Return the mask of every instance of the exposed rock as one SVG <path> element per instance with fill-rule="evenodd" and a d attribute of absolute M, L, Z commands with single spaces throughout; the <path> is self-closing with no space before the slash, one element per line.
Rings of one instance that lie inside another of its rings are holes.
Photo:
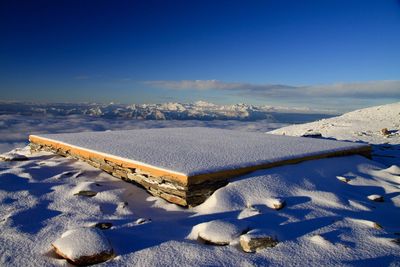
<path fill-rule="evenodd" d="M 95 228 L 78 228 L 66 232 L 58 239 L 52 243 L 52 245 L 58 255 L 66 259 L 70 262 L 76 265 L 90 265 L 106 261 L 114 256 L 114 252 L 109 241 L 99 229 Z"/>
<path fill-rule="evenodd" d="M 303 134 L 302 133 L 301 137 L 314 138 L 322 138 L 322 134 L 318 132 L 307 132 Z"/>
<path fill-rule="evenodd" d="M 123 209 L 127 207 L 128 207 L 128 202 L 121 202 L 119 203 L 118 204 L 118 208 Z"/>
<path fill-rule="evenodd" d="M 379 223 L 375 222 L 373 222 L 373 228 L 381 230 L 379 229 L 383 229 L 383 228 Z"/>
<path fill-rule="evenodd" d="M 198 240 L 207 244 L 218 245 L 228 245 L 235 239 L 245 232 L 248 228 L 247 224 L 241 221 L 237 221 L 233 222 L 222 220 L 216 220 L 204 223 L 194 226 L 198 232 Z"/>
<path fill-rule="evenodd" d="M 400 245 L 400 238 L 396 238 L 390 241 L 392 241 L 392 242 L 398 245 Z"/>
<path fill-rule="evenodd" d="M 138 168 L 123 167 L 107 160 L 90 157 L 83 157 L 67 150 L 63 151 L 50 146 L 33 143 L 30 143 L 30 147 L 31 151 L 46 151 L 58 154 L 64 156 L 69 156 L 81 160 L 114 176 L 129 182 L 137 183 L 144 187 L 149 192 L 153 195 L 163 198 L 168 201 L 183 206 L 188 206 L 192 207 L 202 203 L 217 189 L 227 184 L 227 181 L 207 181 L 196 185 L 192 185 L 189 190 L 187 186 L 165 176 L 161 177 L 154 176 Z M 95 183 L 86 182 L 78 185 L 72 194 L 81 195 L 78 191 L 99 191 L 93 185 Z M 88 193 L 83 193 L 84 195 Z"/>
<path fill-rule="evenodd" d="M 385 128 L 381 129 L 381 131 L 382 135 L 386 136 L 390 135 L 390 131 L 386 128 Z"/>
<path fill-rule="evenodd" d="M 100 222 L 94 225 L 96 226 L 93 227 L 96 227 L 102 230 L 106 230 L 111 228 L 113 225 L 112 223 L 108 222 Z"/>
<path fill-rule="evenodd" d="M 272 234 L 267 231 L 258 229 L 254 229 L 256 230 L 252 230 L 245 234 L 240 236 L 240 244 L 244 252 L 255 252 L 268 247 L 273 247 L 277 245 L 279 241 L 278 240 L 276 236 L 277 235 Z"/>
<path fill-rule="evenodd" d="M 347 183 L 351 180 L 350 179 L 346 177 L 342 176 L 336 176 L 337 179 L 342 182 Z"/>
<path fill-rule="evenodd" d="M 87 190 L 82 190 L 74 194 L 75 195 L 90 197 L 96 196 L 97 194 L 98 193 L 93 191 Z"/>
<path fill-rule="evenodd" d="M 22 154 L 18 153 L 13 150 L 12 151 L 0 155 L 0 160 L 5 161 L 22 161 L 29 160 L 29 158 Z"/>
<path fill-rule="evenodd" d="M 277 210 L 279 210 L 285 207 L 286 205 L 286 201 L 284 199 L 278 198 L 271 198 L 267 200 L 266 204 L 269 208 Z"/>
<path fill-rule="evenodd" d="M 152 221 L 150 220 L 152 219 L 140 218 L 135 221 L 136 223 L 136 224 L 140 225 L 138 224 L 141 224 L 148 223 Z"/>
<path fill-rule="evenodd" d="M 73 191 L 73 193 L 74 195 L 90 197 L 96 196 L 98 192 L 96 191 L 99 189 L 99 185 L 98 183 L 90 182 L 80 182 Z"/>
<path fill-rule="evenodd" d="M 379 202 L 384 202 L 384 197 L 380 195 L 374 194 L 373 195 L 369 195 L 367 198 L 372 201 Z"/>
<path fill-rule="evenodd" d="M 109 173 L 112 173 L 114 169 L 113 167 L 107 164 L 100 164 L 100 165 L 99 167 L 103 170 Z"/>

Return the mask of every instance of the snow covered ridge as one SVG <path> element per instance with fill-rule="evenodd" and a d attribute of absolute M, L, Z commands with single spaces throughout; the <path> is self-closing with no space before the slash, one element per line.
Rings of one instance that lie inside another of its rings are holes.
<path fill-rule="evenodd" d="M 288 126 L 269 132 L 275 134 L 295 136 L 305 136 L 309 135 L 320 136 L 324 138 L 330 138 L 340 140 L 346 140 L 356 142 L 362 142 L 372 144 L 373 151 L 372 155 L 374 159 L 387 165 L 399 164 L 400 136 L 400 102 L 391 104 L 372 107 L 358 110 L 344 114 L 340 116 L 304 124 Z"/>
<path fill-rule="evenodd" d="M 114 104 L 98 104 L 94 103 L 88 104 L 45 104 L 23 103 L 14 103 L 0 102 L 0 115 L 5 114 L 21 114 L 25 115 L 36 114 L 44 114 L 60 116 L 73 115 L 85 115 L 97 117 L 114 118 L 125 118 L 155 120 L 187 120 L 191 119 L 206 120 L 255 120 L 268 119 L 273 120 L 271 113 L 277 112 L 288 113 L 321 114 L 329 114 L 333 111 L 319 111 L 306 108 L 293 108 L 262 106 L 257 106 L 244 104 L 224 105 L 218 105 L 202 101 L 198 101 L 194 103 L 174 103 L 152 104 L 134 104 L 130 105 Z"/>

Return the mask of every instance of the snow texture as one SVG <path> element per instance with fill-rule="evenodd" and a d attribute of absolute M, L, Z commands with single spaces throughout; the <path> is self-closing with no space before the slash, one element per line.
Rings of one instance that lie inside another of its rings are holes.
<path fill-rule="evenodd" d="M 20 152 L 22 150 L 17 148 L 2 154 L 0 154 L 0 160 L 9 161 L 24 160 L 28 159 L 27 158 L 24 154 Z"/>
<path fill-rule="evenodd" d="M 338 151 L 356 149 L 366 146 L 361 144 L 307 138 L 291 137 L 218 129 L 199 127 L 148 129 L 120 131 L 98 132 L 89 132 L 69 134 L 57 134 L 39 135 L 42 137 L 78 147 L 111 155 L 182 174 L 190 176 L 195 175 L 264 164 Z"/>
<path fill-rule="evenodd" d="M 387 165 L 359 156 L 339 157 L 308 161 L 297 164 L 257 171 L 233 180 L 226 186 L 217 190 L 205 203 L 193 209 L 185 209 L 158 198 L 149 196 L 143 189 L 115 178 L 85 163 L 43 152 L 32 154 L 27 150 L 18 151 L 28 157 L 28 161 L 0 161 L 0 266 L 69 266 L 66 261 L 55 256 L 50 245 L 66 230 L 91 226 L 103 222 L 111 222 L 113 226 L 103 232 L 113 246 L 117 256 L 100 266 L 306 266 L 400 266 L 400 251 L 398 242 L 400 231 L 400 176 L 396 173 L 399 168 L 400 151 L 393 149 L 391 155 L 396 156 L 397 164 Z M 261 229 L 278 235 L 279 245 L 252 254 L 245 253 L 238 247 L 235 239 L 228 246 L 210 246 L 187 237 L 197 226 L 215 220 L 227 221 L 236 225 L 246 224 L 250 230 Z M 88 182 L 99 184 L 96 196 L 89 198 L 74 195 L 75 190 L 88 187 Z M 278 211 L 267 207 L 268 200 L 274 198 L 285 199 L 286 207 Z M 385 201 L 380 203 L 370 201 L 367 197 L 374 194 L 384 197 Z M 345 183 L 338 180 L 337 176 L 347 177 L 349 181 Z M 352 125 L 341 128 L 346 135 Z M 384 109 L 372 109 L 377 113 Z M 376 113 L 372 118 L 380 116 Z M 399 145 L 394 142 L 390 146 Z"/>
<path fill-rule="evenodd" d="M 193 209 L 184 209 L 155 197 L 150 197 L 143 189 L 117 179 L 82 162 L 42 152 L 31 155 L 27 152 L 30 161 L 0 162 L 0 224 L 2 228 L 0 236 L 0 266 L 44 266 L 65 265 L 65 260 L 55 258 L 49 245 L 68 229 L 88 227 L 101 222 L 112 222 L 113 226 L 102 233 L 112 242 L 117 257 L 106 262 L 105 266 L 154 266 L 177 265 L 181 266 L 250 265 L 297 266 L 302 263 L 317 266 L 391 266 L 397 266 L 400 262 L 400 248 L 394 241 L 400 231 L 400 176 L 392 174 L 382 165 L 360 156 L 354 156 L 316 160 L 254 172 L 232 181 L 225 187 L 218 190 L 203 204 Z M 250 229 L 264 229 L 279 236 L 279 244 L 275 247 L 262 250 L 254 254 L 246 254 L 235 245 L 240 238 L 232 238 L 231 245 L 214 247 L 188 238 L 188 234 L 195 233 L 199 225 L 216 220 L 227 221 L 238 226 L 245 224 Z M 87 188 L 89 181 L 99 184 L 96 197 L 88 198 L 72 195 L 78 189 Z M 277 197 L 286 200 L 286 207 L 278 211 L 268 208 L 268 200 Z M 366 198 L 372 194 L 380 194 L 386 199 L 383 203 L 372 202 Z M 353 177 L 349 183 L 344 183 L 336 179 L 340 175 Z M 314 235 L 320 235 L 325 241 L 319 238 Z"/>
<path fill-rule="evenodd" d="M 202 223 L 193 227 L 193 229 L 188 238 L 195 239 L 200 238 L 203 240 L 216 244 L 224 245 L 228 244 L 239 237 L 243 233 L 248 230 L 248 225 L 243 221 L 238 220 L 231 222 L 224 220 L 215 220 L 208 222 Z"/>
<path fill-rule="evenodd" d="M 400 148 L 400 102 L 391 104 L 367 108 L 354 111 L 345 114 L 341 116 L 321 120 L 300 125 L 294 125 L 281 128 L 270 132 L 274 134 L 281 134 L 293 136 L 301 136 L 313 132 L 319 132 L 324 138 L 357 142 L 362 142 L 372 144 L 373 151 L 372 155 L 374 160 L 378 161 L 386 165 L 399 164 L 400 160 L 398 156 Z"/>
<path fill-rule="evenodd" d="M 62 254 L 73 261 L 77 260 L 82 257 L 87 256 L 91 256 L 100 254 L 106 252 L 109 254 L 111 254 L 113 250 L 110 243 L 101 230 L 96 228 L 84 227 L 86 228 L 81 228 L 69 230 L 62 234 L 61 238 L 60 238 L 53 242 L 53 246 L 57 248 Z"/>

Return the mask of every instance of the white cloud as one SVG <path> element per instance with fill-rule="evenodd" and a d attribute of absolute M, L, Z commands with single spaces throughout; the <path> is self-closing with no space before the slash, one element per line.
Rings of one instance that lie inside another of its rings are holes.
<path fill-rule="evenodd" d="M 360 96 L 367 97 L 400 97 L 400 81 L 396 80 L 384 80 L 382 81 L 354 82 L 355 83 L 339 83 L 328 85 L 319 85 L 308 87 L 306 91 L 310 95 L 333 96 L 350 96 L 356 97 Z"/>
<path fill-rule="evenodd" d="M 233 82 L 225 82 L 217 80 L 185 80 L 175 81 L 162 80 L 158 81 L 145 81 L 144 83 L 151 86 L 169 89 L 182 90 L 190 89 L 199 90 L 250 90 L 255 91 L 283 89 L 292 89 L 297 87 L 285 85 L 268 84 L 260 85 L 247 83 Z"/>
<path fill-rule="evenodd" d="M 28 144 L 28 138 L 29 134 L 53 133 L 65 133 L 91 131 L 118 130 L 123 130 L 147 128 L 180 127 L 207 127 L 222 128 L 249 131 L 257 131 L 264 132 L 288 125 L 286 122 L 272 122 L 264 120 L 255 121 L 219 120 L 210 121 L 194 120 L 144 120 L 110 119 L 98 117 L 92 117 L 81 115 L 51 116 L 52 115 L 30 115 L 10 114 L 8 115 L 0 115 L 0 120 L 2 124 L 0 128 L 0 154 L 17 147 L 22 147 Z"/>
<path fill-rule="evenodd" d="M 365 82 L 341 83 L 318 85 L 296 86 L 277 84 L 256 84 L 236 82 L 226 82 L 215 80 L 184 80 L 176 81 L 160 80 L 158 81 L 144 81 L 145 84 L 153 87 L 177 90 L 222 90 L 237 91 L 243 94 L 252 94 L 266 96 L 294 96 L 298 97 L 305 96 L 309 97 L 312 96 L 321 97 L 325 96 L 340 97 L 400 97 L 400 80 L 369 81 Z"/>

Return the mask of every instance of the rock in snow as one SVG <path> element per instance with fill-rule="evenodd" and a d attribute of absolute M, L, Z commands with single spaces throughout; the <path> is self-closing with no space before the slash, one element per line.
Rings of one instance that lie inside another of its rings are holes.
<path fill-rule="evenodd" d="M 86 190 L 82 190 L 74 194 L 75 195 L 81 196 L 92 197 L 96 195 L 97 193 L 97 192 Z"/>
<path fill-rule="evenodd" d="M 372 201 L 379 202 L 384 202 L 384 200 L 383 196 L 375 194 L 371 195 L 370 194 L 367 198 Z"/>
<path fill-rule="evenodd" d="M 7 161 L 21 161 L 28 160 L 28 157 L 20 153 L 18 153 L 17 149 L 11 151 L 0 155 L 0 160 Z"/>
<path fill-rule="evenodd" d="M 210 244 L 219 245 L 229 245 L 233 240 L 237 238 L 248 229 L 247 224 L 241 221 L 233 222 L 221 220 L 216 220 L 204 223 L 195 226 L 195 231 L 197 231 L 199 240 Z"/>
<path fill-rule="evenodd" d="M 353 111 L 339 116 L 304 124 L 287 126 L 279 129 L 274 130 L 269 133 L 291 136 L 300 136 L 312 129 L 312 131 L 321 133 L 324 138 L 340 140 L 353 141 L 372 145 L 372 159 L 389 166 L 393 164 L 398 165 L 399 160 L 398 151 L 398 145 L 400 142 L 400 125 L 399 121 L 400 107 L 400 102 L 391 104 L 366 108 Z"/>
<path fill-rule="evenodd" d="M 108 222 L 98 222 L 100 223 L 96 223 L 94 226 L 102 230 L 106 230 L 111 228 L 113 225 L 112 223 Z"/>
<path fill-rule="evenodd" d="M 52 243 L 56 253 L 76 265 L 88 265 L 103 262 L 113 257 L 114 256 L 114 252 L 109 241 L 101 231 L 96 228 L 78 228 L 66 232 L 58 239 Z"/>
<path fill-rule="evenodd" d="M 99 184 L 91 182 L 81 182 L 83 183 L 79 183 L 73 191 L 72 190 L 73 195 L 84 196 L 88 197 L 92 197 L 96 195 L 98 190 Z"/>
<path fill-rule="evenodd" d="M 302 137 L 315 138 L 322 138 L 322 134 L 318 132 L 307 132 L 301 135 Z"/>
<path fill-rule="evenodd" d="M 269 247 L 273 247 L 277 245 L 278 244 L 278 240 L 275 234 L 271 234 L 270 232 L 264 230 L 258 229 L 254 229 L 245 234 L 240 236 L 240 244 L 244 252 L 255 252 L 262 249 Z"/>
<path fill-rule="evenodd" d="M 345 183 L 347 183 L 351 180 L 349 178 L 342 176 L 336 176 L 337 179 Z"/>
<path fill-rule="evenodd" d="M 382 130 L 381 128 L 381 133 L 385 136 L 391 135 L 390 134 L 390 133 L 387 128 L 383 128 Z"/>
<path fill-rule="evenodd" d="M 271 199 L 267 199 L 266 204 L 269 207 L 276 210 L 279 210 L 285 207 L 286 205 L 286 201 L 280 198 L 269 198 Z"/>

